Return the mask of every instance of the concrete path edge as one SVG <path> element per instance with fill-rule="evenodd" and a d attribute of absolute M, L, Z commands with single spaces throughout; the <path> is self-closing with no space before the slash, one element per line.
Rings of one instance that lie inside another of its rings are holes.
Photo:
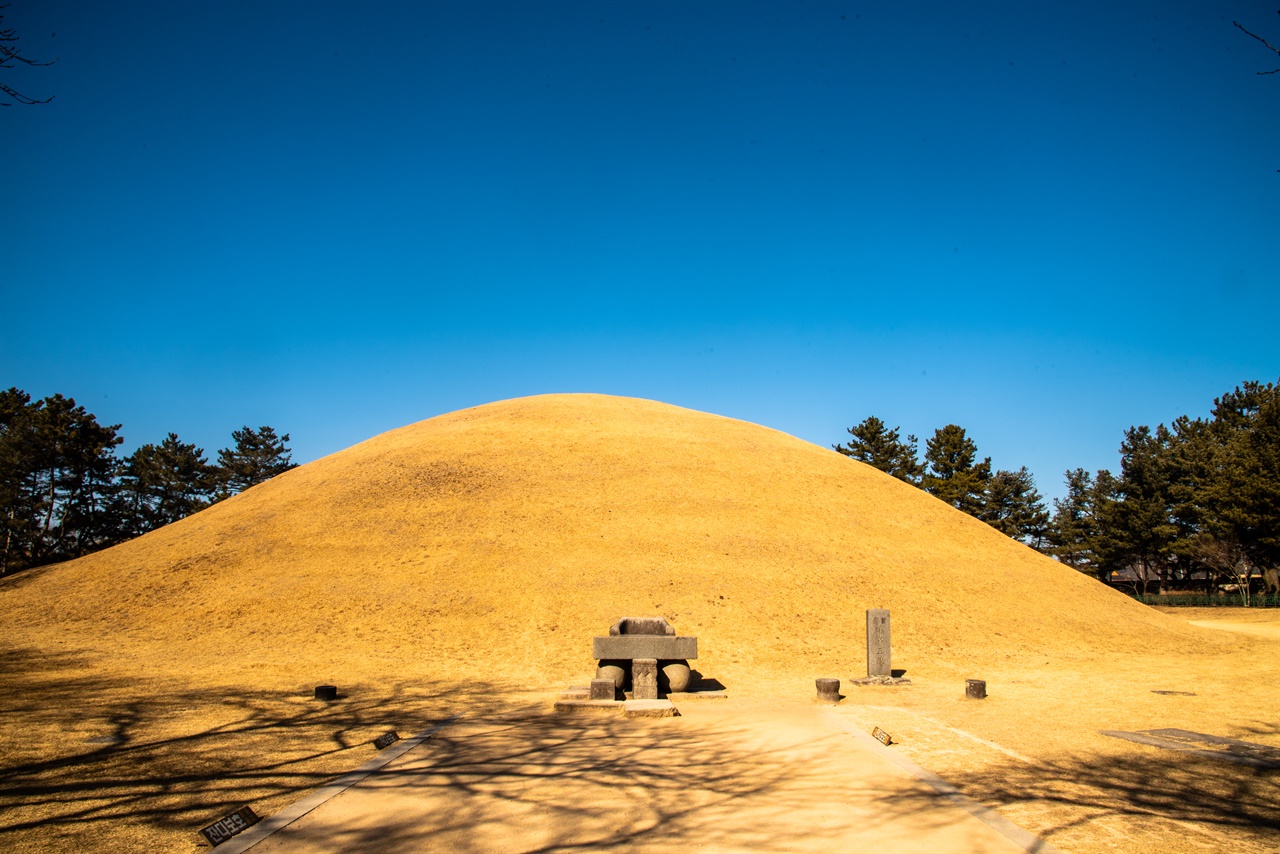
<path fill-rule="evenodd" d="M 831 710 L 826 710 L 826 714 L 838 727 L 887 759 L 929 785 L 947 800 L 960 807 L 1031 854 L 1063 854 L 1048 842 L 1018 826 L 992 809 L 965 795 L 943 779 L 882 744 L 870 735 L 858 729 Z"/>
<path fill-rule="evenodd" d="M 330 783 L 323 786 L 231 839 L 216 846 L 215 850 L 222 854 L 241 854 L 280 830 L 296 821 L 326 802 L 414 748 L 459 718 L 455 715 L 383 750 L 376 756 Z"/>

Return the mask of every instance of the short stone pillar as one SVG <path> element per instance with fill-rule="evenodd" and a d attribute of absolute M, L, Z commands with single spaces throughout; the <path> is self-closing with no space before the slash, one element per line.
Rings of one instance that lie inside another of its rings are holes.
<path fill-rule="evenodd" d="M 616 687 L 613 678 L 596 678 L 591 681 L 589 698 L 592 700 L 614 700 L 616 696 Z"/>
<path fill-rule="evenodd" d="M 892 676 L 890 632 L 890 613 L 888 609 L 867 609 L 866 616 L 867 677 Z"/>
<path fill-rule="evenodd" d="M 657 659 L 632 659 L 632 682 L 633 698 L 639 700 L 658 700 Z"/>
<path fill-rule="evenodd" d="M 838 702 L 840 699 L 839 689 L 841 680 L 833 678 L 817 678 L 815 682 L 817 690 L 817 700 L 824 702 Z"/>
<path fill-rule="evenodd" d="M 966 682 L 966 697 L 969 699 L 985 699 L 987 695 L 986 692 L 986 684 L 985 680 L 969 679 Z"/>

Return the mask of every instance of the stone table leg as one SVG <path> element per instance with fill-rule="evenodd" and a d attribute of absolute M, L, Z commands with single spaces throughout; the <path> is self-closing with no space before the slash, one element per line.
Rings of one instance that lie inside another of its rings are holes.
<path fill-rule="evenodd" d="M 649 699 L 654 700 L 658 699 L 657 680 L 657 659 L 633 659 L 632 664 L 632 678 L 633 698 L 638 700 L 643 699 Z"/>

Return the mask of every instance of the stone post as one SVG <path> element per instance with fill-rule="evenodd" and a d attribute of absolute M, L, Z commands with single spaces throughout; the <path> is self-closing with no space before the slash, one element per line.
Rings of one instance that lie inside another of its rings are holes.
<path fill-rule="evenodd" d="M 840 699 L 839 689 L 840 683 L 839 679 L 829 678 L 819 678 L 815 680 L 817 691 L 817 700 L 825 702 L 838 702 Z"/>
<path fill-rule="evenodd" d="M 632 659 L 632 679 L 633 699 L 641 699 L 654 700 L 658 699 L 657 667 L 657 659 Z"/>
<path fill-rule="evenodd" d="M 867 654 L 867 677 L 884 676 L 892 676 L 890 632 L 890 613 L 888 609 L 867 609 L 866 614 Z"/>

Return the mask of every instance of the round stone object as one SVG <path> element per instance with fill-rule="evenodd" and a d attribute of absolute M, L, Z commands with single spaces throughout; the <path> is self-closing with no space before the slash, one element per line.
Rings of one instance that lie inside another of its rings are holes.
<path fill-rule="evenodd" d="M 659 690 L 666 693 L 677 692 L 683 692 L 688 689 L 691 679 L 691 668 L 686 660 L 659 661 Z"/>
<path fill-rule="evenodd" d="M 330 685 L 317 685 L 314 690 L 314 698 L 319 700 L 332 701 L 337 699 L 337 690 L 336 686 Z"/>
<path fill-rule="evenodd" d="M 841 680 L 833 678 L 819 678 L 815 680 L 817 692 L 817 698 L 822 701 L 831 702 L 838 702 L 840 698 L 839 689 Z"/>
<path fill-rule="evenodd" d="M 616 690 L 622 690 L 630 672 L 630 662 L 623 660 L 600 660 L 596 673 L 596 679 L 612 679 Z"/>
<path fill-rule="evenodd" d="M 986 684 L 985 680 L 969 679 L 966 682 L 966 697 L 970 699 L 976 699 L 978 700 L 985 699 L 987 695 L 986 688 Z"/>

